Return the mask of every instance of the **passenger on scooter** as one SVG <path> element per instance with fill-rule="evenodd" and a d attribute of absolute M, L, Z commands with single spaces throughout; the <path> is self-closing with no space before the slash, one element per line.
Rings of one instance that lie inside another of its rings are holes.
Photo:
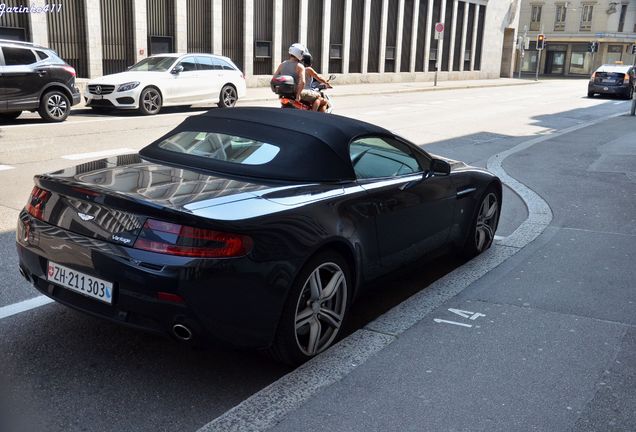
<path fill-rule="evenodd" d="M 274 77 L 282 75 L 289 75 L 294 77 L 294 81 L 296 85 L 296 90 L 295 97 L 296 101 L 301 101 L 301 93 L 305 86 L 305 68 L 301 61 L 306 50 L 302 44 L 298 43 L 294 43 L 289 48 L 289 59 L 282 62 L 278 67 L 274 75 Z"/>
<path fill-rule="evenodd" d="M 320 93 L 313 88 L 312 84 L 314 80 L 325 85 L 326 88 L 332 88 L 328 81 L 324 79 L 311 67 L 312 63 L 312 55 L 306 51 L 302 58 L 302 62 L 305 67 L 305 83 L 304 88 L 301 93 L 301 100 L 311 105 L 313 111 L 317 111 L 326 112 L 329 106 L 327 101 L 321 97 Z"/>

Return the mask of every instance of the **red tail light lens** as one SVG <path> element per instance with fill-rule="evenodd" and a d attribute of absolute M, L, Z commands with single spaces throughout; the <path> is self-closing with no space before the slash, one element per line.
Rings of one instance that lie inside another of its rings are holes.
<path fill-rule="evenodd" d="M 251 238 L 247 236 L 227 233 L 206 229 L 198 228 L 149 219 L 145 223 L 139 236 L 135 243 L 133 248 L 154 252 L 180 256 L 207 258 L 226 258 L 244 256 L 250 252 L 253 244 Z"/>
<path fill-rule="evenodd" d="M 72 74 L 73 77 L 76 77 L 76 72 L 74 68 L 70 66 L 62 66 L 63 69 Z"/>
<path fill-rule="evenodd" d="M 29 200 L 26 206 L 27 212 L 32 216 L 38 219 L 43 219 L 44 208 L 46 203 L 50 197 L 51 193 L 36 186 L 34 186 L 31 193 Z"/>

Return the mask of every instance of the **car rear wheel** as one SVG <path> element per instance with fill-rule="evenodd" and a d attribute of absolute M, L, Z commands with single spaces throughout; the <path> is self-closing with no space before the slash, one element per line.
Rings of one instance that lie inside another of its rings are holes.
<path fill-rule="evenodd" d="M 632 99 L 634 94 L 634 90 L 633 86 L 630 86 L 628 92 L 626 94 L 626 99 Z"/>
<path fill-rule="evenodd" d="M 221 90 L 219 98 L 218 106 L 222 108 L 229 108 L 234 107 L 238 99 L 237 90 L 231 85 L 225 85 Z"/>
<path fill-rule="evenodd" d="M 18 117 L 19 117 L 22 112 L 23 111 L 16 111 L 12 112 L 0 113 L 0 120 L 12 120 L 17 118 Z"/>
<path fill-rule="evenodd" d="M 38 110 L 41 117 L 48 122 L 61 122 L 65 120 L 70 113 L 71 105 L 67 96 L 62 92 L 58 90 L 54 90 L 47 93 L 42 98 Z"/>
<path fill-rule="evenodd" d="M 492 244 L 494 240 L 496 230 L 498 225 L 501 208 L 501 198 L 499 193 L 494 186 L 490 186 L 483 195 L 479 203 L 478 210 L 473 219 L 470 231 L 463 249 L 462 254 L 466 257 L 470 258 L 480 254 L 489 248 Z"/>
<path fill-rule="evenodd" d="M 141 114 L 146 115 L 154 115 L 160 112 L 162 105 L 162 97 L 158 89 L 151 87 L 146 87 L 141 93 L 140 97 L 139 110 Z"/>
<path fill-rule="evenodd" d="M 316 255 L 304 266 L 292 287 L 281 317 L 273 346 L 269 349 L 269 354 L 277 360 L 292 365 L 298 365 L 324 351 L 331 346 L 338 336 L 349 307 L 351 291 L 351 280 L 349 267 L 346 261 L 337 253 L 328 251 Z"/>

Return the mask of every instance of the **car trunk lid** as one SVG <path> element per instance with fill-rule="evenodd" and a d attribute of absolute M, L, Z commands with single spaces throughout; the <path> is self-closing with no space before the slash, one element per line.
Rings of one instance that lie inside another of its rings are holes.
<path fill-rule="evenodd" d="M 45 204 L 41 208 L 40 219 L 52 225 L 78 234 L 119 244 L 132 245 L 139 234 L 147 218 L 194 224 L 200 224 L 199 209 L 255 198 L 254 191 L 270 188 L 265 185 L 203 174 L 188 170 L 142 161 L 136 154 L 131 156 L 105 159 L 48 174 L 35 177 L 36 186 L 47 192 Z"/>

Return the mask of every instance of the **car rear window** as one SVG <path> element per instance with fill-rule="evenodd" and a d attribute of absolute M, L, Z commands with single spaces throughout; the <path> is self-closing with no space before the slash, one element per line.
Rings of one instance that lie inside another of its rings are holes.
<path fill-rule="evenodd" d="M 245 165 L 261 165 L 272 161 L 280 151 L 280 146 L 243 137 L 213 132 L 206 132 L 188 131 L 178 133 L 165 139 L 158 144 L 159 148 L 169 151 L 203 158 Z"/>

